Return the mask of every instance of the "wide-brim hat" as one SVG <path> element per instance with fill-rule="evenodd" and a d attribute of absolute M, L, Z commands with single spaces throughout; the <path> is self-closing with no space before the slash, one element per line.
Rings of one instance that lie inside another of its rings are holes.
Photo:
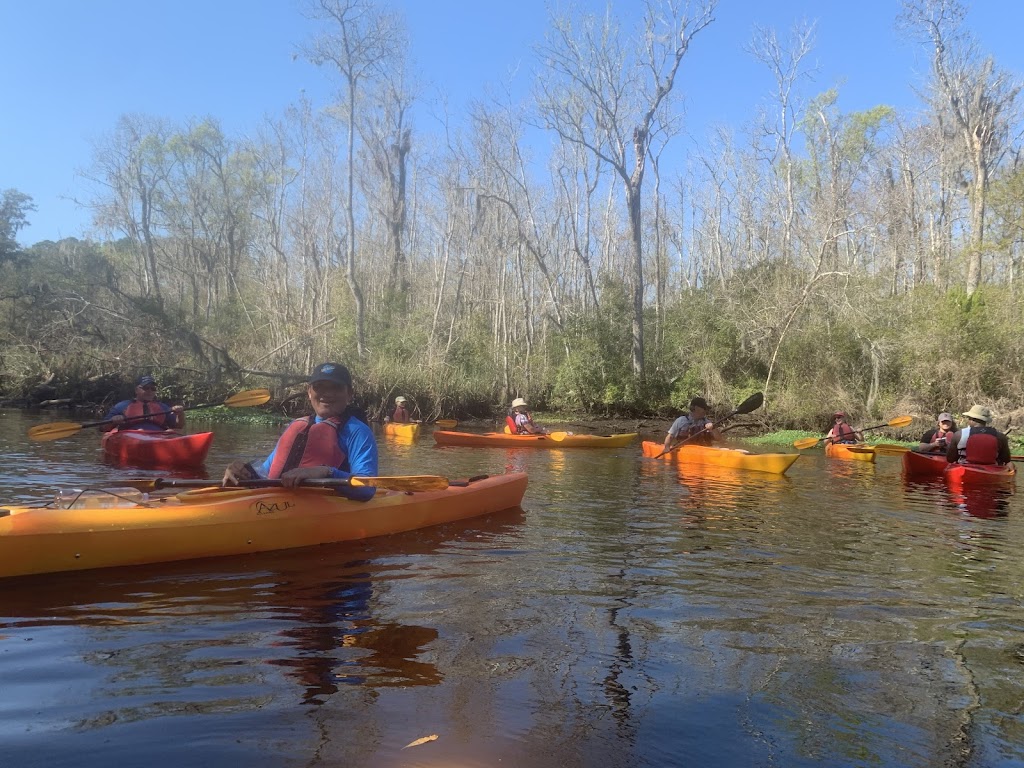
<path fill-rule="evenodd" d="M 525 399 L 521 398 L 517 398 L 512 401 L 511 406 L 513 408 L 522 407 L 526 407 L 527 403 Z"/>
<path fill-rule="evenodd" d="M 969 411 L 962 413 L 966 418 L 982 422 L 986 424 L 990 423 L 993 418 L 993 414 L 989 408 L 978 405 L 974 405 Z"/>

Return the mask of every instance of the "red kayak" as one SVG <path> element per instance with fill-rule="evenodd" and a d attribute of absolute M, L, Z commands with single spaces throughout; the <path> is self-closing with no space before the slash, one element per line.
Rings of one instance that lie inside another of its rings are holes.
<path fill-rule="evenodd" d="M 1015 482 L 1015 466 L 1011 463 L 1004 465 L 985 465 L 956 463 L 948 465 L 944 472 L 945 479 L 952 485 L 991 485 L 1006 484 Z"/>
<path fill-rule="evenodd" d="M 122 430 L 105 433 L 102 439 L 102 446 L 105 456 L 118 463 L 138 466 L 168 468 L 202 466 L 212 443 L 213 433 L 209 432 L 184 435 L 170 431 Z"/>
<path fill-rule="evenodd" d="M 948 463 L 944 453 L 921 453 L 913 451 L 903 452 L 903 469 L 907 474 L 914 475 L 942 476 Z"/>

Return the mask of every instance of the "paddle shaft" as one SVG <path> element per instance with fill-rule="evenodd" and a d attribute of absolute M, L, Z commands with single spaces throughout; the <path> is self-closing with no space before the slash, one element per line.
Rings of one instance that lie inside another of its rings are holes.
<path fill-rule="evenodd" d="M 35 426 L 29 429 L 27 434 L 30 439 L 36 441 L 50 441 L 72 436 L 85 428 L 113 424 L 114 420 L 103 420 L 103 421 L 83 423 L 73 422 L 53 422 Z M 255 389 L 237 393 L 218 403 L 209 403 L 183 408 L 183 410 L 194 410 L 222 405 L 229 407 L 247 407 L 261 405 L 269 401 L 271 396 L 269 389 Z M 125 423 L 147 418 L 147 416 L 132 417 L 119 423 Z"/>
<path fill-rule="evenodd" d="M 304 479 L 298 484 L 303 487 L 338 488 L 343 487 L 373 487 L 404 491 L 419 491 L 442 490 L 452 485 L 462 485 L 487 476 L 478 476 L 463 482 L 452 482 L 441 476 L 422 475 L 418 476 L 324 478 Z M 116 481 L 125 486 L 145 491 L 156 491 L 171 488 L 179 488 L 190 489 L 223 487 L 209 480 L 168 478 L 153 478 L 121 481 Z M 222 486 L 227 489 L 253 489 L 285 487 L 281 479 L 256 479 L 243 481 L 236 486 Z"/>

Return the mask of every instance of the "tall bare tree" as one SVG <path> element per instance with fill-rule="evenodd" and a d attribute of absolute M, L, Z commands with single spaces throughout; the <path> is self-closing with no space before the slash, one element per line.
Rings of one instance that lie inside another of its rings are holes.
<path fill-rule="evenodd" d="M 369 0 L 313 0 L 308 15 L 326 26 L 305 51 L 309 59 L 317 65 L 333 67 L 340 76 L 342 91 L 340 95 L 346 130 L 346 153 L 345 214 L 347 221 L 345 244 L 345 276 L 354 301 L 357 349 L 360 356 L 365 355 L 365 303 L 357 268 L 355 173 L 357 118 L 364 90 L 378 83 L 396 51 L 404 50 L 405 42 L 400 23 L 395 16 L 381 11 Z"/>
<path fill-rule="evenodd" d="M 932 65 L 937 96 L 948 107 L 966 148 L 971 168 L 971 234 L 966 287 L 968 295 L 974 294 L 981 281 L 986 203 L 993 171 L 1005 151 L 1021 85 L 1007 72 L 997 69 L 992 58 L 981 58 L 973 39 L 962 27 L 967 10 L 958 0 L 904 0 L 902 23 L 923 33 L 926 42 L 933 46 Z"/>
<path fill-rule="evenodd" d="M 644 375 L 644 345 L 643 324 L 644 294 L 642 197 L 644 176 L 650 142 L 671 120 L 667 109 L 679 67 L 695 35 L 712 23 L 717 0 L 704 0 L 695 12 L 676 0 L 665 2 L 646 0 L 643 27 L 633 38 L 624 39 L 610 5 L 603 16 L 583 15 L 577 21 L 569 16 L 554 17 L 548 41 L 537 49 L 545 71 L 538 80 L 536 97 L 543 123 L 564 140 L 587 148 L 609 165 L 622 181 L 629 223 L 632 257 L 632 369 L 637 378 Z"/>

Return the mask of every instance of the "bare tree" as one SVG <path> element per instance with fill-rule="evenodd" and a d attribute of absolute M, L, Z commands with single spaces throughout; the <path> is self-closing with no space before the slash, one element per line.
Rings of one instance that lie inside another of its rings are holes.
<path fill-rule="evenodd" d="M 632 261 L 632 366 L 635 377 L 644 375 L 643 299 L 644 295 L 642 197 L 644 175 L 650 143 L 670 119 L 666 110 L 677 72 L 694 36 L 711 23 L 717 0 L 705 0 L 693 15 L 677 1 L 661 2 L 646 0 L 643 30 L 632 39 L 623 40 L 610 5 L 601 19 L 588 15 L 581 17 L 578 29 L 570 16 L 552 18 L 552 34 L 538 50 L 545 71 L 538 80 L 537 101 L 544 126 L 555 131 L 563 140 L 585 147 L 610 166 L 623 183 L 631 239 Z"/>
<path fill-rule="evenodd" d="M 971 236 L 966 287 L 968 295 L 974 294 L 981 281 L 986 205 L 992 173 L 1006 149 L 1010 125 L 1013 121 L 1020 84 L 1006 72 L 996 68 L 991 57 L 982 59 L 971 36 L 961 27 L 967 10 L 958 0 L 904 0 L 902 23 L 923 33 L 927 43 L 933 46 L 932 65 L 937 95 L 948 107 L 966 148 L 971 166 Z"/>
<path fill-rule="evenodd" d="M 342 80 L 342 109 L 346 130 L 346 150 L 347 172 L 345 188 L 345 213 L 347 221 L 345 244 L 345 276 L 355 305 L 357 350 L 360 356 L 365 355 L 365 303 L 357 271 L 355 172 L 357 118 L 364 87 L 369 88 L 379 81 L 396 51 L 404 50 L 404 36 L 397 18 L 378 10 L 370 0 L 313 0 L 308 16 L 325 24 L 325 28 L 304 52 L 314 64 L 333 66 Z"/>

